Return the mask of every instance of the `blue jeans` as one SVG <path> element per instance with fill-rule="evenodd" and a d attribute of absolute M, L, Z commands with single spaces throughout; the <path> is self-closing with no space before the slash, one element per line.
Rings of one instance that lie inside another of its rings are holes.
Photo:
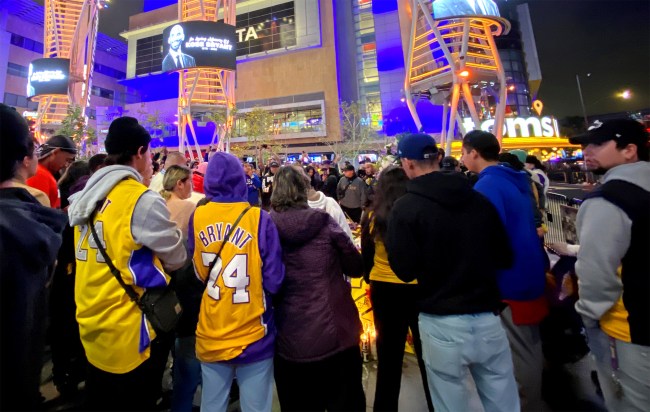
<path fill-rule="evenodd" d="M 195 344 L 196 340 L 194 336 L 177 338 L 175 344 L 175 355 L 173 369 L 173 391 L 172 396 L 171 411 L 177 412 L 192 411 L 193 399 L 197 388 L 201 382 L 201 362 L 196 358 L 195 349 Z"/>
<path fill-rule="evenodd" d="M 429 389 L 436 412 L 469 410 L 472 386 L 468 383 L 470 373 L 475 383 L 477 391 L 486 412 L 499 411 L 520 411 L 520 406 L 517 385 L 514 378 L 512 358 L 507 338 L 498 316 L 491 313 L 464 315 L 436 316 L 420 313 L 419 324 L 423 355 L 427 373 Z"/>
<path fill-rule="evenodd" d="M 214 363 L 201 363 L 203 383 L 201 406 L 201 410 L 210 412 L 227 410 L 229 395 L 233 378 L 236 376 L 240 392 L 240 404 L 243 412 L 270 412 L 272 407 L 273 389 L 273 358 L 247 364 L 231 364 L 218 362 Z"/>

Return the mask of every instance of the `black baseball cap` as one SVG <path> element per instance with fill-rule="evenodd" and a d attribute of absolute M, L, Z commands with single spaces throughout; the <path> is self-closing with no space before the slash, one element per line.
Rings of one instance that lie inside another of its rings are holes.
<path fill-rule="evenodd" d="M 355 171 L 355 167 L 352 165 L 348 165 L 343 168 L 343 171 Z"/>
<path fill-rule="evenodd" d="M 596 121 L 589 127 L 586 133 L 569 138 L 570 143 L 584 145 L 595 144 L 599 145 L 611 140 L 615 141 L 621 145 L 634 144 L 640 147 L 647 147 L 649 138 L 649 135 L 642 124 L 632 119 L 618 119 L 602 122 Z"/>

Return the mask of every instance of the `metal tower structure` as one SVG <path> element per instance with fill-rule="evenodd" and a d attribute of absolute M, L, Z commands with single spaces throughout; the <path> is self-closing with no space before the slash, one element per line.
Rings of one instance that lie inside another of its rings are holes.
<path fill-rule="evenodd" d="M 233 121 L 231 111 L 235 106 L 235 72 L 231 70 L 198 67 L 194 68 L 182 69 L 179 73 L 178 121 L 179 125 L 179 151 L 189 150 L 190 156 L 194 160 L 194 154 L 190 146 L 187 133 L 188 126 L 193 139 L 196 152 L 200 159 L 200 148 L 192 121 L 192 109 L 206 109 L 206 111 L 215 111 L 225 108 L 227 121 L 225 123 L 216 125 L 219 138 L 219 150 L 229 151 L 229 142 L 224 141 L 223 137 L 231 130 Z M 221 16 L 225 24 L 236 26 L 236 0 L 180 0 L 178 4 L 178 17 L 180 22 L 193 21 L 218 21 Z"/>
<path fill-rule="evenodd" d="M 456 127 L 465 132 L 459 114 L 459 106 L 463 101 L 477 129 L 481 123 L 481 119 L 495 119 L 493 132 L 501 143 L 505 115 L 507 86 L 504 72 L 494 38 L 510 30 L 510 23 L 503 18 L 492 16 L 465 16 L 456 18 L 434 19 L 433 10 L 433 0 L 404 0 L 404 4 L 410 13 L 410 35 L 408 39 L 406 59 L 406 71 L 404 89 L 407 106 L 419 130 L 422 124 L 416 111 L 416 101 L 424 97 L 429 98 L 434 104 L 443 105 L 443 118 L 440 142 L 449 156 L 451 149 L 451 143 L 454 138 Z M 497 103 L 493 114 L 487 106 L 490 95 Z M 476 108 L 483 105 L 481 113 Z"/>
<path fill-rule="evenodd" d="M 70 59 L 70 71 L 68 91 L 68 95 L 41 95 L 32 99 L 39 102 L 36 129 L 39 135 L 43 125 L 54 124 L 60 124 L 66 115 L 68 107 L 72 104 L 85 108 L 89 105 L 90 93 L 94 63 L 99 11 L 105 0 L 45 0 L 44 12 L 45 16 L 44 45 L 44 58 L 65 58 Z"/>

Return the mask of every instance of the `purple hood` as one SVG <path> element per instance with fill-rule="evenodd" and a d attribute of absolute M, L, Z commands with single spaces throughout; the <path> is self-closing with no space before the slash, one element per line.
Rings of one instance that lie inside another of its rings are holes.
<path fill-rule="evenodd" d="M 206 173 L 204 179 L 204 188 L 206 197 L 212 201 L 224 203 L 247 202 L 247 189 L 244 171 L 239 160 L 234 156 L 228 153 L 222 152 L 216 152 L 209 161 Z"/>

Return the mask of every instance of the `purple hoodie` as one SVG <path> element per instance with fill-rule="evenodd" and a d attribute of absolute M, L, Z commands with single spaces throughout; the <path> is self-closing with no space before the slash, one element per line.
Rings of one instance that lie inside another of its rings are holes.
<path fill-rule="evenodd" d="M 284 278 L 284 266 L 282 262 L 282 252 L 277 230 L 268 213 L 260 209 L 252 209 L 248 213 L 260 210 L 260 218 L 258 230 L 258 245 L 262 261 L 262 280 L 264 289 L 267 293 L 266 298 L 266 310 L 263 317 L 268 328 L 266 336 L 250 345 L 237 357 L 225 363 L 246 364 L 273 357 L 276 332 L 272 303 L 269 295 L 277 294 Z M 204 180 L 204 187 L 206 198 L 212 202 L 225 203 L 232 203 L 247 202 L 247 190 L 245 174 L 239 160 L 233 155 L 223 152 L 216 152 L 210 159 Z M 188 239 L 189 255 L 193 257 L 195 245 L 193 214 L 189 222 Z"/>
<path fill-rule="evenodd" d="M 357 308 L 352 298 L 350 284 L 345 281 L 343 273 L 351 277 L 362 277 L 364 261 L 349 237 L 332 217 L 322 210 L 306 208 L 289 210 L 279 213 L 272 210 L 271 215 L 280 235 L 286 272 L 281 292 L 274 298 L 278 330 L 277 355 L 294 362 L 312 362 L 322 360 L 359 344 L 361 325 Z"/>

